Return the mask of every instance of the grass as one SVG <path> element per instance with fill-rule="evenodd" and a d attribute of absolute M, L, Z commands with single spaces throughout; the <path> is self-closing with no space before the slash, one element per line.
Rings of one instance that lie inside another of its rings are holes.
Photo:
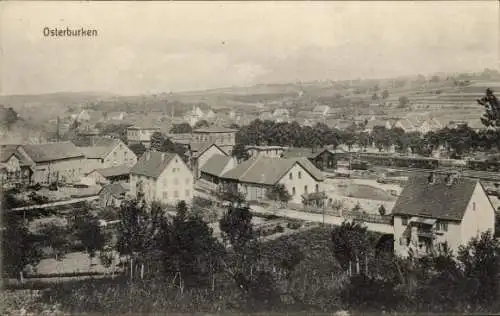
<path fill-rule="evenodd" d="M 379 188 L 375 188 L 375 187 L 363 184 L 358 184 L 350 183 L 346 189 L 344 194 L 348 196 L 353 198 L 366 199 L 382 201 L 392 201 L 395 199 L 392 197 L 383 190 Z"/>

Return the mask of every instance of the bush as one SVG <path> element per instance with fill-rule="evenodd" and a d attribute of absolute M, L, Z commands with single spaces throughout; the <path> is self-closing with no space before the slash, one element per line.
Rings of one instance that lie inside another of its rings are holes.
<path fill-rule="evenodd" d="M 284 232 L 284 228 L 280 225 L 282 224 L 278 224 L 276 227 L 276 229 L 275 229 L 277 233 L 282 233 Z"/>

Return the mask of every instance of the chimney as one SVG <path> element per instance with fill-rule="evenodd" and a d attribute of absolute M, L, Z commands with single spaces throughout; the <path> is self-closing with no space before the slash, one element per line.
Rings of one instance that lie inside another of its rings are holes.
<path fill-rule="evenodd" d="M 165 153 L 162 152 L 161 155 L 161 160 L 164 161 L 165 159 L 165 155 L 166 157 Z"/>
<path fill-rule="evenodd" d="M 151 157 L 151 153 L 152 152 L 148 151 L 146 153 L 146 160 L 149 161 Z"/>

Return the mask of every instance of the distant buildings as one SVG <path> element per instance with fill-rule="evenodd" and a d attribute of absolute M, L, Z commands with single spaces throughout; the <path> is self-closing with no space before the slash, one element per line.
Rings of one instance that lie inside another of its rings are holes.
<path fill-rule="evenodd" d="M 469 240 L 488 230 L 494 232 L 495 224 L 495 211 L 483 187 L 479 181 L 455 176 L 439 177 L 432 175 L 425 177 L 410 178 L 408 185 L 403 190 L 392 211 L 394 218 L 394 247 L 395 253 L 401 256 L 406 256 L 410 250 L 416 255 L 423 255 L 432 253 L 437 250 L 444 249 L 445 244 L 456 254 L 460 245 L 466 245 Z"/>
<path fill-rule="evenodd" d="M 400 128 L 407 132 L 419 132 L 425 134 L 431 131 L 436 131 L 444 127 L 442 125 L 437 119 L 428 114 L 418 114 L 412 113 L 403 118 L 399 119 L 394 125 L 394 127 Z"/>
<path fill-rule="evenodd" d="M 151 141 L 151 137 L 153 133 L 159 131 L 160 129 L 156 127 L 149 127 L 132 126 L 127 128 L 127 140 L 129 145 L 134 144 L 140 143 L 144 145 L 146 148 L 150 148 Z"/>
<path fill-rule="evenodd" d="M 245 148 L 250 158 L 255 158 L 259 156 L 261 156 L 273 158 L 279 158 L 287 148 L 288 147 L 276 146 L 246 146 Z"/>
<path fill-rule="evenodd" d="M 143 197 L 148 202 L 156 201 L 166 204 L 174 205 L 182 200 L 188 203 L 192 202 L 194 191 L 194 180 L 193 173 L 184 162 L 177 154 L 156 152 L 147 151 L 132 168 L 130 172 L 130 193 L 139 198 Z"/>

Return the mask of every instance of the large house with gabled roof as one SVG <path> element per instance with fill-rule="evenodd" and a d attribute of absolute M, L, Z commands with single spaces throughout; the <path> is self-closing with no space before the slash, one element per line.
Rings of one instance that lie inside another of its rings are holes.
<path fill-rule="evenodd" d="M 410 251 L 416 256 L 425 255 L 444 248 L 444 244 L 456 254 L 461 245 L 466 245 L 471 239 L 486 231 L 491 230 L 494 234 L 495 224 L 495 210 L 488 197 L 482 185 L 478 180 L 461 177 L 457 175 L 438 176 L 431 173 L 427 176 L 418 176 L 409 179 L 408 183 L 400 195 L 392 211 L 394 218 L 394 249 L 396 254 L 400 256 L 407 256 Z"/>
<path fill-rule="evenodd" d="M 266 190 L 277 184 L 283 184 L 290 194 L 292 203 L 300 204 L 312 194 L 323 192 L 324 177 L 321 171 L 317 168 L 306 158 L 292 158 L 288 159 L 259 156 L 243 162 L 235 167 L 220 175 L 220 182 L 222 190 L 237 190 L 245 195 L 248 201 L 259 201 L 266 198 Z"/>
<path fill-rule="evenodd" d="M 101 137 L 93 140 L 91 146 L 81 146 L 77 148 L 84 153 L 86 160 L 86 172 L 89 172 L 93 170 L 114 167 L 122 165 L 132 167 L 137 161 L 137 155 L 119 139 L 107 138 Z"/>
<path fill-rule="evenodd" d="M 152 152 L 147 150 L 130 171 L 130 193 L 139 198 L 144 198 L 146 202 L 151 202 L 155 201 L 171 205 L 176 205 L 179 201 L 184 201 L 188 204 L 192 202 L 194 191 L 194 180 L 193 173 L 180 156 L 174 153 Z"/>
<path fill-rule="evenodd" d="M 71 142 L 58 142 L 53 143 L 22 145 L 22 148 L 29 158 L 33 163 L 33 183 L 48 184 L 54 182 L 62 182 L 69 183 L 78 182 L 85 169 L 85 155 Z"/>

